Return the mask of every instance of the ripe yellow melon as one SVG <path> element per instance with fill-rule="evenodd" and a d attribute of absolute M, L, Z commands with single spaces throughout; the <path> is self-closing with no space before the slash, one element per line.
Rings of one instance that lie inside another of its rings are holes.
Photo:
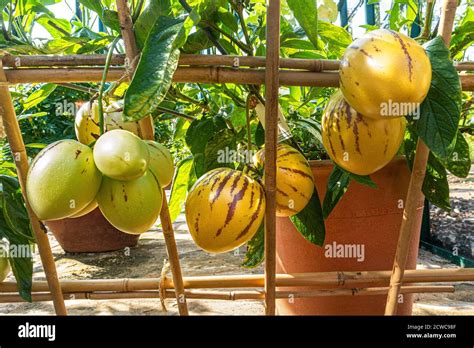
<path fill-rule="evenodd" d="M 276 196 L 276 212 L 278 217 L 287 217 L 295 215 L 305 208 L 310 200 L 314 190 L 314 183 L 312 171 L 308 162 L 304 156 L 297 150 L 286 144 L 278 144 L 277 151 L 277 158 L 276 167 L 277 165 L 276 182 L 277 189 Z M 264 160 L 264 150 L 262 149 L 255 155 L 255 164 L 258 166 L 263 166 Z"/>
<path fill-rule="evenodd" d="M 172 156 L 169 150 L 163 145 L 154 141 L 146 140 L 150 153 L 150 157 L 149 168 L 155 175 L 163 188 L 167 186 L 171 183 L 174 173 L 174 164 Z"/>
<path fill-rule="evenodd" d="M 26 188 L 29 202 L 33 210 L 40 220 L 53 220 L 65 218 L 78 213 L 93 201 L 100 187 L 102 176 L 94 163 L 92 149 L 74 140 L 62 140 L 51 144 L 42 150 L 36 157 L 30 167 L 27 179 Z"/>
<path fill-rule="evenodd" d="M 341 61 L 339 76 L 340 80 L 340 87 L 347 101 L 353 108 L 366 117 L 373 118 L 400 116 L 405 116 L 404 111 L 421 103 L 427 95 L 431 83 L 432 73 L 430 61 L 424 49 L 414 40 L 401 33 L 385 29 L 379 29 L 370 32 L 355 41 L 347 48 Z"/>
<path fill-rule="evenodd" d="M 337 91 L 330 99 L 324 111 L 322 119 L 322 132 L 323 144 L 332 160 L 345 170 L 360 175 L 369 175 L 383 168 L 396 154 L 403 140 L 406 122 L 404 118 L 387 118 L 371 119 L 363 116 L 350 107 L 340 91 Z"/>
<path fill-rule="evenodd" d="M 136 179 L 128 181 L 120 181 L 104 177 L 100 190 L 97 196 L 97 200 L 100 209 L 105 218 L 116 228 L 123 232 L 131 234 L 140 234 L 149 230 L 154 224 L 158 218 L 162 207 L 162 190 L 157 180 L 151 172 L 147 171 L 144 175 Z"/>
<path fill-rule="evenodd" d="M 245 243 L 253 237 L 262 223 L 265 209 L 265 193 L 259 182 L 240 171 L 232 170 L 228 168 L 219 168 L 210 171 L 204 175 L 194 184 L 187 197 L 185 210 L 187 223 L 192 237 L 197 245 L 207 252 L 214 253 L 221 253 L 230 251 Z"/>
<path fill-rule="evenodd" d="M 150 156 L 147 144 L 131 132 L 120 130 L 112 130 L 102 135 L 97 141 L 94 147 L 94 160 L 99 170 L 108 177 L 118 180 L 133 180 L 143 175 L 147 171 Z"/>

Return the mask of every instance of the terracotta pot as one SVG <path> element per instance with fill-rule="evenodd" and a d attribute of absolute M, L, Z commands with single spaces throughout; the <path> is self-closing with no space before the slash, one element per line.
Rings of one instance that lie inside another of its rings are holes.
<path fill-rule="evenodd" d="M 72 219 L 70 218 L 53 221 L 47 221 L 46 224 L 52 232 L 60 245 L 67 252 L 102 252 L 118 250 L 123 248 L 136 246 L 140 235 L 134 235 L 123 233 L 112 226 L 103 216 L 98 207 L 94 211 L 82 217 Z"/>
<path fill-rule="evenodd" d="M 379 188 L 373 189 L 366 186 L 353 182 L 326 222 L 326 239 L 323 247 L 315 246 L 304 239 L 287 218 L 277 218 L 277 273 L 291 273 L 341 271 L 392 270 L 403 212 L 401 205 L 405 200 L 409 182 L 410 174 L 404 157 L 397 157 L 383 169 L 371 176 Z M 339 296 L 284 300 L 277 300 L 277 310 L 279 314 L 288 315 L 383 315 L 387 296 L 356 296 Z M 332 168 L 331 161 L 313 161 L 311 164 L 321 203 L 326 191 L 326 184 Z M 411 242 L 407 269 L 415 269 L 418 255 L 419 235 L 418 233 Z M 363 251 L 363 257 L 353 257 L 350 252 L 338 255 L 330 252 L 339 246 L 354 245 L 359 245 L 359 251 Z M 410 316 L 412 309 L 412 295 L 402 295 L 397 314 Z M 305 290 L 304 286 L 297 288 L 279 288 L 288 291 Z M 423 207 L 421 206 L 417 217 L 421 223 Z"/>

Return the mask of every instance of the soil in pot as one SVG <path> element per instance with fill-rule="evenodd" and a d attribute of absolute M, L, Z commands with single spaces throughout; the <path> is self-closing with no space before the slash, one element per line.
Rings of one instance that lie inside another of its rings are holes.
<path fill-rule="evenodd" d="M 70 218 L 59 220 L 46 222 L 47 227 L 51 230 L 61 247 L 67 252 L 102 252 L 118 250 L 123 248 L 137 246 L 139 235 L 126 234 L 113 227 L 103 216 L 98 207 L 90 213 L 81 217 L 75 218 Z"/>
<path fill-rule="evenodd" d="M 326 222 L 326 239 L 323 247 L 316 246 L 303 239 L 288 218 L 277 218 L 277 273 L 286 273 L 382 270 L 392 269 L 403 211 L 403 206 L 408 188 L 410 173 L 404 157 L 397 157 L 384 168 L 371 176 L 379 188 L 373 189 L 366 186 L 353 182 Z M 387 295 L 373 296 L 358 296 L 355 288 L 354 295 L 344 296 L 329 296 L 310 298 L 293 298 L 277 300 L 277 310 L 279 314 L 288 315 L 383 315 Z M 322 203 L 325 194 L 327 181 L 332 170 L 332 164 L 328 161 L 313 161 L 311 165 L 319 195 Z M 398 314 L 403 315 L 411 314 L 413 300 L 412 295 L 400 295 L 399 299 Z M 419 234 L 412 239 L 407 269 L 415 269 L 418 254 Z M 286 291 L 309 290 L 309 288 L 299 287 L 297 288 L 278 288 Z M 423 208 L 421 205 L 417 218 L 421 221 Z"/>

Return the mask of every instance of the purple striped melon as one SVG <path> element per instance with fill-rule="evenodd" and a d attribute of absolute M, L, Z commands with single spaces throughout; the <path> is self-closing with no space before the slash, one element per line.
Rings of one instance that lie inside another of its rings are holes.
<path fill-rule="evenodd" d="M 210 171 L 198 179 L 190 191 L 186 201 L 186 220 L 191 234 L 196 244 L 204 250 L 211 253 L 221 253 L 230 251 L 249 241 L 257 231 L 263 220 L 265 208 L 265 196 L 263 188 L 258 181 L 240 171 L 224 168 L 219 168 Z"/>
<path fill-rule="evenodd" d="M 312 172 L 308 162 L 304 156 L 297 150 L 286 144 L 279 144 L 277 148 L 277 160 L 276 164 L 277 168 L 276 181 L 277 190 L 276 195 L 276 208 L 277 216 L 282 217 L 287 217 L 295 215 L 305 208 L 309 201 L 314 191 L 314 182 Z M 255 160 L 257 166 L 262 166 L 264 161 L 264 151 L 260 150 L 257 154 Z"/>
<path fill-rule="evenodd" d="M 369 175 L 379 170 L 389 163 L 396 154 L 403 140 L 406 122 L 404 118 L 383 118 L 373 119 L 364 117 L 350 106 L 340 91 L 337 91 L 330 99 L 323 114 L 322 121 L 322 132 L 323 144 L 332 160 L 338 165 L 349 172 L 360 175 Z"/>

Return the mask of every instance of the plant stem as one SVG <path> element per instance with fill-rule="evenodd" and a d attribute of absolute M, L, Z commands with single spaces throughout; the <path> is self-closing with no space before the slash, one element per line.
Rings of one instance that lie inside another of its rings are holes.
<path fill-rule="evenodd" d="M 428 0 L 427 2 L 426 15 L 422 34 L 421 34 L 420 38 L 425 40 L 429 40 L 430 36 L 430 30 L 433 17 L 433 13 L 435 2 L 435 0 Z"/>
<path fill-rule="evenodd" d="M 94 95 L 98 93 L 98 90 L 94 89 L 95 88 L 90 88 L 74 84 L 70 83 L 58 83 L 58 85 L 64 87 L 74 90 L 81 91 L 79 92 L 84 92 L 89 94 Z"/>
<path fill-rule="evenodd" d="M 247 96 L 246 101 L 246 117 L 247 137 L 247 151 L 250 151 L 252 147 L 251 136 L 250 116 L 250 102 L 252 95 L 250 92 Z"/>
<path fill-rule="evenodd" d="M 191 121 L 195 120 L 195 118 L 191 116 L 184 114 L 174 110 L 158 106 L 156 110 L 165 113 L 166 113 L 180 117 L 189 121 Z"/>
<path fill-rule="evenodd" d="M 115 45 L 117 44 L 120 38 L 118 35 L 113 41 L 108 51 L 102 77 L 102 79 L 99 90 L 98 103 L 99 121 L 100 135 L 102 135 L 103 134 L 105 129 L 104 125 L 103 104 L 103 93 L 104 91 L 106 78 L 109 70 Z"/>

